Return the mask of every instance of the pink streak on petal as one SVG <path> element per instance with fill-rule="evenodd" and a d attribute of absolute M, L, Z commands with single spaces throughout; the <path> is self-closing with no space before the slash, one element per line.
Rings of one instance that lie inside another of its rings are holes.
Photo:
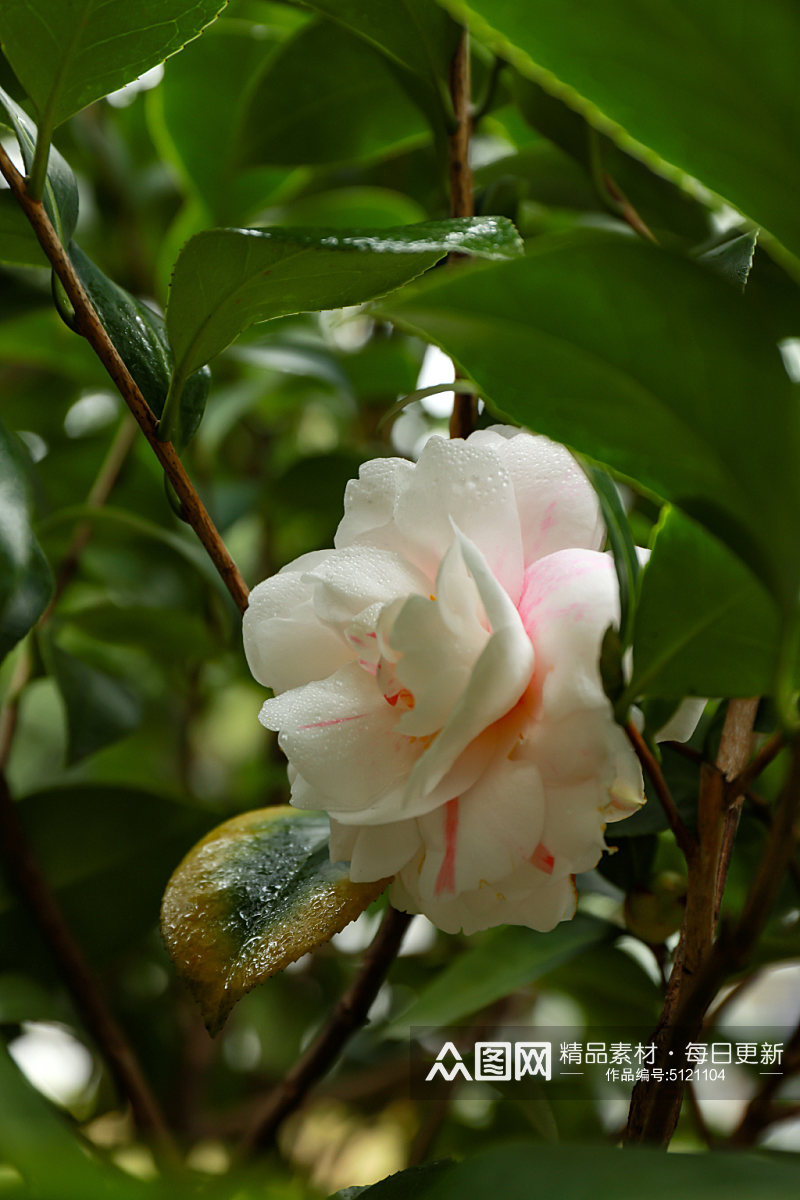
<path fill-rule="evenodd" d="M 306 730 L 316 728 L 325 728 L 335 726 L 347 722 L 362 719 L 368 715 L 364 713 L 336 719 L 307 724 L 299 727 L 299 730 Z"/>
<path fill-rule="evenodd" d="M 444 858 L 435 883 L 434 891 L 437 896 L 444 891 L 455 893 L 455 859 L 459 814 L 459 798 L 455 797 L 445 804 L 445 851 Z"/>
<path fill-rule="evenodd" d="M 548 875 L 553 873 L 555 858 L 541 841 L 537 846 L 530 858 L 530 863 Z"/>

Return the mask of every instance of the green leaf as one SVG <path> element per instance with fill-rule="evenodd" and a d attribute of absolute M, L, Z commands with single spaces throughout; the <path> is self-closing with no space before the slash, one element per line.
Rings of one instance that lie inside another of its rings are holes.
<path fill-rule="evenodd" d="M 721 276 L 739 287 L 741 291 L 745 289 L 753 263 L 758 235 L 758 231 L 748 231 L 727 239 L 698 255 L 698 261 L 706 263 L 717 271 Z"/>
<path fill-rule="evenodd" d="M 592 207 L 606 210 L 613 192 L 621 192 L 660 241 L 695 245 L 705 241 L 711 232 L 709 211 L 695 195 L 688 194 L 676 183 L 615 145 L 611 138 L 597 131 L 559 96 L 551 94 L 538 84 L 517 75 L 512 79 L 512 92 L 526 120 L 555 147 L 559 147 L 574 163 L 579 164 L 593 193 Z"/>
<path fill-rule="evenodd" d="M 587 1025 L 646 1030 L 656 1023 L 663 1001 L 663 992 L 637 960 L 617 946 L 602 945 L 589 948 L 586 952 L 558 965 L 547 977 L 547 987 L 558 993 L 566 994 L 583 1007 Z"/>
<path fill-rule="evenodd" d="M 251 324 L 284 315 L 354 305 L 387 293 L 423 272 L 450 251 L 499 259 L 521 254 L 521 243 L 511 223 L 501 217 L 430 222 L 396 228 L 342 231 L 295 229 L 222 229 L 205 231 L 192 238 L 180 253 L 174 271 L 167 314 L 167 330 L 175 358 L 175 379 L 179 381 L 217 355 Z"/>
<path fill-rule="evenodd" d="M 10 190 L 1 190 L 0 195 L 0 261 L 17 265 L 46 266 L 47 261 L 32 228 Z"/>
<path fill-rule="evenodd" d="M 546 935 L 521 926 L 503 926 L 492 929 L 480 939 L 476 939 L 423 989 L 410 1006 L 395 1019 L 391 1028 L 395 1034 L 405 1034 L 409 1026 L 445 1026 L 453 1024 L 534 981 L 598 943 L 608 941 L 619 932 L 613 925 L 589 916 L 578 915 L 571 921 L 562 923 Z"/>
<path fill-rule="evenodd" d="M 79 202 L 77 183 L 70 166 L 55 148 L 51 148 L 47 166 L 47 174 L 43 197 L 45 207 L 62 243 L 67 245 L 77 225 Z M 31 171 L 37 135 L 37 127 L 24 110 L 0 87 L 0 124 L 10 127 L 16 136 L 26 170 Z M 6 261 L 30 262 L 34 265 L 43 265 L 45 261 L 43 253 L 39 248 L 38 257 L 21 259 L 13 258 Z M 27 220 L 18 209 L 23 223 L 29 228 Z M 31 230 L 30 237 L 39 246 Z M 19 207 L 9 194 L 8 199 Z"/>
<path fill-rule="evenodd" d="M 593 466 L 588 473 L 598 498 L 607 533 L 609 545 L 613 555 L 618 582 L 620 598 L 620 651 L 630 644 L 635 607 L 636 590 L 639 573 L 639 561 L 629 523 L 616 486 L 607 473 Z"/>
<path fill-rule="evenodd" d="M 800 192 L 800 107 L 796 102 L 796 48 L 800 41 L 800 7 L 782 0 L 766 0 L 758 6 L 758 20 L 748 20 L 743 5 L 733 9 L 715 0 L 636 0 L 608 0 L 600 6 L 590 0 L 572 3 L 566 20 L 562 0 L 468 0 L 445 0 L 447 7 L 460 19 L 469 18 L 479 36 L 520 70 L 558 94 L 642 158 L 649 147 L 667 164 L 700 180 L 774 235 L 795 255 L 800 254 L 800 214 L 793 198 Z"/>
<path fill-rule="evenodd" d="M 128 734 L 138 727 L 142 716 L 141 703 L 136 693 L 121 680 L 81 661 L 54 644 L 47 649 L 47 656 L 66 708 L 68 739 L 67 765 L 75 763 Z"/>
<path fill-rule="evenodd" d="M 797 1193 L 797 1166 L 792 1156 L 774 1156 L 752 1153 L 665 1154 L 662 1149 L 630 1147 L 530 1144 L 514 1144 L 492 1147 L 453 1166 L 432 1182 L 432 1186 L 419 1194 L 421 1200 L 486 1200 L 486 1196 L 502 1196 L 504 1200 L 530 1200 L 531 1196 L 555 1195 L 561 1200 L 585 1200 L 589 1196 L 607 1196 L 619 1200 L 674 1200 L 675 1196 L 690 1195 L 697 1200 L 734 1200 L 738 1197 L 770 1196 L 770 1200 L 794 1200 Z"/>
<path fill-rule="evenodd" d="M 631 238 L 598 232 L 537 241 L 523 260 L 438 275 L 379 305 L 381 313 L 442 346 L 466 370 L 494 408 L 614 469 L 647 492 L 672 501 L 726 543 L 773 591 L 785 613 L 794 615 L 800 578 L 796 533 L 800 512 L 800 446 L 796 394 L 758 310 L 747 312 L 733 289 L 698 265 Z"/>
<path fill-rule="evenodd" d="M 405 74 L 412 76 L 419 88 L 410 90 L 424 109 L 436 120 L 442 121 L 451 111 L 448 87 L 450 65 L 460 36 L 459 26 L 437 5 L 427 0 L 399 0 L 393 4 L 381 0 L 308 0 L 308 7 L 338 22 L 380 50 Z"/>
<path fill-rule="evenodd" d="M 424 117 L 399 86 L 384 57 L 362 39 L 329 21 L 317 21 L 299 31 L 272 59 L 253 90 L 242 129 L 242 161 L 247 164 L 305 165 L 368 159 L 385 154 L 429 134 Z"/>
<path fill-rule="evenodd" d="M 257 985 L 330 938 L 361 913 L 385 888 L 387 880 L 367 884 L 350 882 L 346 864 L 330 862 L 328 847 L 328 817 L 283 806 L 243 814 L 218 826 L 190 851 L 171 878 L 162 905 L 162 934 L 177 971 L 193 991 L 210 1032 L 218 1031 L 239 999 Z"/>
<path fill-rule="evenodd" d="M 161 416 L 172 372 L 172 357 L 162 317 L 146 304 L 132 296 L 107 277 L 73 241 L 70 247 L 70 258 L 87 293 L 114 345 L 156 416 Z M 188 378 L 182 392 L 174 441 L 180 449 L 190 440 L 201 421 L 210 386 L 210 372 L 202 367 Z"/>
<path fill-rule="evenodd" d="M 210 827 L 213 815 L 176 800 L 136 788 L 83 782 L 67 787 L 57 787 L 25 796 L 18 803 L 19 813 L 38 860 L 75 935 L 92 959 L 103 959 L 123 949 L 128 950 L 132 941 L 157 925 L 160 896 L 175 862 Z M 3 966 L 28 962 L 39 944 L 35 927 L 0 872 L 0 961 Z"/>
<path fill-rule="evenodd" d="M 443 1176 L 452 1166 L 452 1160 L 446 1159 L 423 1164 L 397 1173 L 368 1187 L 359 1187 L 339 1192 L 329 1200 L 352 1200 L 357 1196 L 366 1200 L 424 1200 L 433 1184 Z"/>
<path fill-rule="evenodd" d="M 42 614 L 52 593 L 52 575 L 47 562 L 33 534 L 30 514 L 27 453 L 17 438 L 0 423 L 0 660 L 30 631 Z"/>
<path fill-rule="evenodd" d="M 687 696 L 724 697 L 760 695 L 770 691 L 779 641 L 779 622 L 775 605 L 751 572 L 718 541 L 681 513 L 669 508 L 660 521 L 649 563 L 644 570 L 635 623 L 633 673 L 627 692 L 629 702 L 643 694 L 674 698 Z"/>
<path fill-rule="evenodd" d="M 343 228 L 362 227 L 380 228 L 414 224 L 425 220 L 425 211 L 417 202 L 400 192 L 378 187 L 338 187 L 330 191 L 316 192 L 298 198 L 275 210 L 269 210 L 270 219 L 274 214 L 275 223 L 284 226 L 318 226 Z"/>
<path fill-rule="evenodd" d="M 16 75 L 35 105 L 47 135 L 67 118 L 95 100 L 114 91 L 172 55 L 216 17 L 226 0 L 4 0 L 0 43 Z"/>
<path fill-rule="evenodd" d="M 147 119 L 152 135 L 164 158 L 174 164 L 189 186 L 203 201 L 215 224 L 239 219 L 235 202 L 240 182 L 235 175 L 234 157 L 238 147 L 241 124 L 251 88 L 276 44 L 271 31 L 244 21 L 222 18 L 167 63 L 162 84 L 147 93 Z M 269 194 L 269 188 L 263 188 L 259 198 Z M 211 223 L 206 217 L 200 227 Z"/>

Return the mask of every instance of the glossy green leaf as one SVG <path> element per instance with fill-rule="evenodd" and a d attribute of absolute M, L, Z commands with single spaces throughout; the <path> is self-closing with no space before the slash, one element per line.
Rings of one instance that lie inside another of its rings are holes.
<path fill-rule="evenodd" d="M 529 1200 L 532 1195 L 555 1195 L 561 1200 L 585 1200 L 589 1196 L 607 1196 L 619 1200 L 674 1200 L 675 1196 L 690 1195 L 698 1200 L 736 1200 L 740 1197 L 770 1196 L 770 1200 L 793 1200 L 797 1193 L 797 1164 L 778 1156 L 750 1153 L 667 1154 L 659 1148 L 566 1145 L 526 1144 L 517 1143 L 494 1147 L 464 1160 L 432 1181 L 431 1187 L 419 1193 L 422 1200 L 486 1200 L 486 1196 L 502 1196 L 504 1200 Z M 371 1200 L 368 1188 L 364 1200 Z"/>
<path fill-rule="evenodd" d="M 418 86 L 409 90 L 434 119 L 442 120 L 451 110 L 448 89 L 450 64 L 459 39 L 459 27 L 439 5 L 423 0 L 399 0 L 395 3 L 387 3 L 383 0 L 308 0 L 309 7 L 341 24 L 383 52 L 402 72 L 411 76 Z"/>
<path fill-rule="evenodd" d="M 142 718 L 141 703 L 136 693 L 122 680 L 84 662 L 53 644 L 48 650 L 47 655 L 66 708 L 68 739 L 67 762 L 72 764 L 92 754 L 136 729 Z"/>
<path fill-rule="evenodd" d="M 631 701 L 643 694 L 679 698 L 688 695 L 713 697 L 754 696 L 770 691 L 779 639 L 778 615 L 773 602 L 751 572 L 718 541 L 677 510 L 668 510 L 659 524 L 650 560 L 644 571 L 635 625 L 633 672 L 627 693 Z"/>
<path fill-rule="evenodd" d="M 380 312 L 441 345 L 471 376 L 492 407 L 616 470 L 655 495 L 672 501 L 718 536 L 768 584 L 786 613 L 794 614 L 800 578 L 796 531 L 800 513 L 800 436 L 796 390 L 785 372 L 769 332 L 726 283 L 695 264 L 628 237 L 591 233 L 537 242 L 524 260 L 432 278 L 380 304 Z"/>
<path fill-rule="evenodd" d="M 396 81 L 383 55 L 346 29 L 326 21 L 317 21 L 301 30 L 274 57 L 252 91 L 242 130 L 242 158 L 245 163 L 292 165 L 332 163 L 367 159 L 385 154 L 429 133 L 426 121 Z"/>
<path fill-rule="evenodd" d="M 180 381 L 226 348 L 249 325 L 279 316 L 357 304 L 391 291 L 426 270 L 451 250 L 497 260 L 521 254 L 521 243 L 511 223 L 499 217 L 431 222 L 391 229 L 338 231 L 291 229 L 223 229 L 206 231 L 191 239 L 179 255 L 174 271 L 167 314 L 167 329 L 175 358 L 175 379 Z"/>
<path fill-rule="evenodd" d="M 453 1024 L 517 990 L 530 984 L 589 948 L 614 937 L 618 930 L 608 923 L 586 915 L 578 915 L 571 921 L 560 924 L 551 933 L 543 934 L 521 926 L 501 926 L 488 931 L 480 940 L 476 939 L 423 989 L 408 1009 L 401 1013 L 392 1026 L 393 1032 L 404 1035 L 409 1026 L 445 1026 Z"/>
<path fill-rule="evenodd" d="M 44 610 L 52 591 L 52 577 L 49 566 L 33 533 L 30 513 L 27 452 L 17 438 L 0 423 L 0 660 L 32 628 Z"/>
<path fill-rule="evenodd" d="M 254 987 L 333 936 L 357 916 L 383 891 L 387 880 L 367 884 L 350 882 L 346 864 L 329 862 L 327 816 L 284 807 L 276 807 L 243 814 L 220 825 L 193 848 L 172 876 L 162 903 L 162 934 L 177 970 L 193 992 L 210 1032 L 219 1030 L 237 1001 Z"/>
<path fill-rule="evenodd" d="M 77 273 L 108 334 L 155 415 L 160 417 L 168 390 L 172 369 L 172 357 L 162 317 L 146 304 L 131 295 L 107 277 L 73 241 L 70 247 L 70 257 Z M 210 372 L 202 367 L 188 378 L 182 392 L 177 425 L 173 439 L 180 448 L 194 435 L 202 417 L 210 385 Z"/>
<path fill-rule="evenodd" d="M 53 146 L 49 155 L 43 199 L 47 212 L 63 244 L 67 244 L 72 236 L 77 222 L 79 202 L 77 183 L 69 164 Z M 17 139 L 26 170 L 31 168 L 38 129 L 27 113 L 0 87 L 0 124 L 12 129 Z M 5 261 L 26 262 L 42 266 L 45 262 L 43 252 L 39 250 L 38 257 L 20 259 L 12 258 Z M 29 229 L 27 220 L 20 212 L 21 219 Z M 10 195 L 3 200 L 16 203 Z M 38 247 L 38 243 L 31 231 L 30 236 Z"/>
<path fill-rule="evenodd" d="M 111 93 L 178 51 L 213 20 L 227 0 L 4 0 L 0 39 L 4 52 L 22 85 L 35 104 L 42 124 L 49 132 L 92 101 Z"/>
<path fill-rule="evenodd" d="M 721 4 L 716 0 L 636 0 L 607 0 L 600 6 L 590 0 L 570 4 L 566 18 L 561 0 L 468 0 L 445 0 L 447 7 L 459 18 L 469 17 L 479 35 L 519 68 L 584 112 L 624 144 L 634 139 L 640 153 L 647 147 L 667 163 L 700 180 L 778 238 L 795 255 L 800 254 L 800 214 L 793 199 L 800 190 L 800 113 L 796 85 L 796 48 L 800 42 L 800 7 L 785 0 L 763 0 L 755 20 L 746 4 Z"/>

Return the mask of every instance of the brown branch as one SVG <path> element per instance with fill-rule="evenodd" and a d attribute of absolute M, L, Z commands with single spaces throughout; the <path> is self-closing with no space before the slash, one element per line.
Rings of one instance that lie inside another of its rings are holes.
<path fill-rule="evenodd" d="M 800 742 L 800 738 L 794 744 L 790 772 L 784 786 L 758 870 L 750 888 L 740 916 L 732 929 L 723 931 L 717 941 L 700 960 L 689 965 L 689 950 L 696 951 L 697 945 L 690 946 L 686 927 L 684 933 L 686 948 L 678 993 L 667 1023 L 662 1023 L 657 1033 L 657 1044 L 665 1062 L 671 1055 L 676 1062 L 681 1061 L 687 1043 L 697 1037 L 705 1014 L 726 978 L 743 968 L 753 947 L 764 928 L 787 867 L 795 852 L 797 836 L 796 824 L 800 810 Z M 671 1137 L 680 1109 L 682 1085 L 662 1083 L 648 1095 L 634 1093 L 627 1138 L 628 1142 L 651 1141 L 666 1145 Z"/>
<path fill-rule="evenodd" d="M 453 217 L 463 218 L 474 216 L 474 198 L 473 177 L 469 159 L 470 143 L 472 130 L 470 53 L 468 32 L 463 30 L 452 60 L 450 72 L 450 89 L 456 125 L 449 137 L 450 212 Z M 477 418 L 477 397 L 473 394 L 456 394 L 449 427 L 450 438 L 466 438 L 475 429 Z M 450 256 L 451 263 L 464 256 L 454 254 Z"/>
<path fill-rule="evenodd" d="M 688 861 L 696 855 L 697 844 L 681 818 L 658 762 L 639 731 L 631 721 L 625 727 L 626 734 L 643 768 L 649 777 L 678 844 Z"/>
<path fill-rule="evenodd" d="M 410 919 L 409 915 L 389 907 L 378 931 L 351 986 L 339 999 L 328 1021 L 308 1048 L 254 1116 L 242 1142 L 242 1150 L 246 1152 L 271 1146 L 282 1121 L 301 1105 L 309 1091 L 330 1067 L 352 1034 L 364 1024 L 370 1007 L 399 949 Z"/>
<path fill-rule="evenodd" d="M 728 785 L 729 797 L 733 799 L 746 792 L 766 768 L 770 765 L 786 746 L 786 740 L 783 733 L 779 732 L 774 735 L 760 748 L 751 761 L 741 768 L 730 781 Z"/>
<path fill-rule="evenodd" d="M 75 328 L 90 344 L 118 389 L 160 462 L 182 505 L 184 518 L 195 531 L 240 611 L 245 612 L 248 602 L 248 589 L 188 476 L 172 443 L 159 440 L 157 419 L 145 400 L 97 315 L 42 205 L 28 195 L 23 177 L 16 169 L 4 149 L 0 145 L 0 170 L 28 219 L 44 252 L 66 292 L 75 312 Z"/>
<path fill-rule="evenodd" d="M 737 700 L 729 701 L 716 764 L 702 764 L 698 813 L 698 833 L 694 853 L 687 857 L 688 875 L 686 906 L 680 940 L 667 990 L 664 1007 L 653 1040 L 662 1052 L 668 1047 L 681 1049 L 680 1036 L 676 1042 L 675 1026 L 683 1024 L 684 1043 L 696 1036 L 706 1009 L 717 992 L 712 990 L 699 1014 L 691 1009 L 691 1020 L 680 1015 L 685 1010 L 686 996 L 709 961 L 714 943 L 720 897 L 735 832 L 730 833 L 729 802 L 726 790 L 727 782 L 742 770 L 749 754 L 757 700 Z M 626 1137 L 627 1142 L 652 1141 L 667 1146 L 677 1124 L 684 1089 L 682 1083 L 651 1082 L 637 1084 L 633 1091 Z"/>
<path fill-rule="evenodd" d="M 718 918 L 734 843 L 739 824 L 744 797 L 744 789 L 738 787 L 732 788 L 731 781 L 736 781 L 750 755 L 753 731 L 759 701 L 757 697 L 749 699 L 730 700 L 717 758 L 717 767 L 722 773 L 727 783 L 723 800 L 726 807 L 716 874 L 714 904 L 715 922 Z"/>
<path fill-rule="evenodd" d="M 125 1035 L 110 1011 L 99 984 L 66 923 L 50 887 L 37 862 L 4 775 L 0 771 L 0 841 L 8 875 L 26 908 L 30 911 L 59 968 L 60 974 L 87 1029 L 109 1069 L 121 1094 L 128 1099 L 137 1127 L 151 1142 L 166 1164 L 177 1162 L 177 1152 L 156 1098 L 151 1091 Z"/>

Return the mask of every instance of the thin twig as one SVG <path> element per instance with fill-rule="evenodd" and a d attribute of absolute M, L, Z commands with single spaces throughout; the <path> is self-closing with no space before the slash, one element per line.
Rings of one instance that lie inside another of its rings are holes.
<path fill-rule="evenodd" d="M 353 1033 L 364 1024 L 370 1007 L 399 949 L 410 919 L 409 915 L 389 907 L 378 931 L 351 986 L 339 999 L 331 1016 L 309 1047 L 300 1057 L 282 1082 L 267 1099 L 265 1104 L 255 1115 L 242 1141 L 242 1150 L 246 1152 L 272 1145 L 279 1127 L 283 1120 L 300 1106 L 310 1090 L 329 1068 Z"/>
<path fill-rule="evenodd" d="M 626 734 L 642 766 L 649 777 L 678 844 L 688 861 L 696 854 L 697 844 L 681 818 L 658 762 L 639 731 L 631 721 L 625 727 Z"/>
<path fill-rule="evenodd" d="M 27 217 L 55 273 L 64 287 L 75 312 L 75 328 L 88 341 L 108 372 L 158 458 L 181 503 L 185 520 L 194 529 L 240 611 L 245 612 L 248 602 L 248 589 L 188 476 L 178 455 L 171 443 L 161 441 L 158 436 L 158 422 L 111 340 L 90 301 L 42 205 L 28 195 L 23 177 L 16 169 L 4 149 L 0 145 L 0 170 Z"/>
<path fill-rule="evenodd" d="M 592 125 L 587 123 L 590 173 L 599 198 L 611 213 L 627 223 L 641 238 L 657 244 L 657 239 L 619 186 L 605 168 L 602 159 L 602 151 L 599 131 Z"/>
<path fill-rule="evenodd" d="M 87 498 L 86 506 L 96 511 L 106 504 L 133 447 L 138 433 L 138 426 L 130 414 L 126 414 L 118 429 Z M 66 552 L 57 569 L 53 594 L 45 611 L 38 624 L 46 623 L 64 591 L 74 576 L 84 550 L 92 535 L 92 523 L 88 519 L 78 524 Z"/>
<path fill-rule="evenodd" d="M 63 917 L 59 907 L 34 855 L 4 774 L 0 771 L 0 842 L 8 874 L 26 907 L 33 915 L 39 929 L 59 967 L 60 974 L 87 1029 L 108 1067 L 122 1095 L 128 1099 L 137 1127 L 152 1143 L 165 1162 L 175 1164 L 177 1153 L 157 1099 L 151 1091 L 125 1035 L 112 1014 L 99 985 Z"/>
<path fill-rule="evenodd" d="M 472 128 L 469 33 L 463 30 L 451 63 L 450 76 L 450 89 L 456 125 L 449 137 L 450 212 L 453 217 L 461 218 L 474 216 L 474 195 L 473 178 L 469 157 Z M 456 394 L 449 429 L 451 438 L 466 438 L 475 429 L 477 418 L 477 397 L 473 394 Z M 451 262 L 463 257 L 453 253 L 450 257 Z"/>
<path fill-rule="evenodd" d="M 748 791 L 750 787 L 761 774 L 777 757 L 786 746 L 786 738 L 782 732 L 778 732 L 762 745 L 754 757 L 729 781 L 728 790 L 731 800 Z"/>

